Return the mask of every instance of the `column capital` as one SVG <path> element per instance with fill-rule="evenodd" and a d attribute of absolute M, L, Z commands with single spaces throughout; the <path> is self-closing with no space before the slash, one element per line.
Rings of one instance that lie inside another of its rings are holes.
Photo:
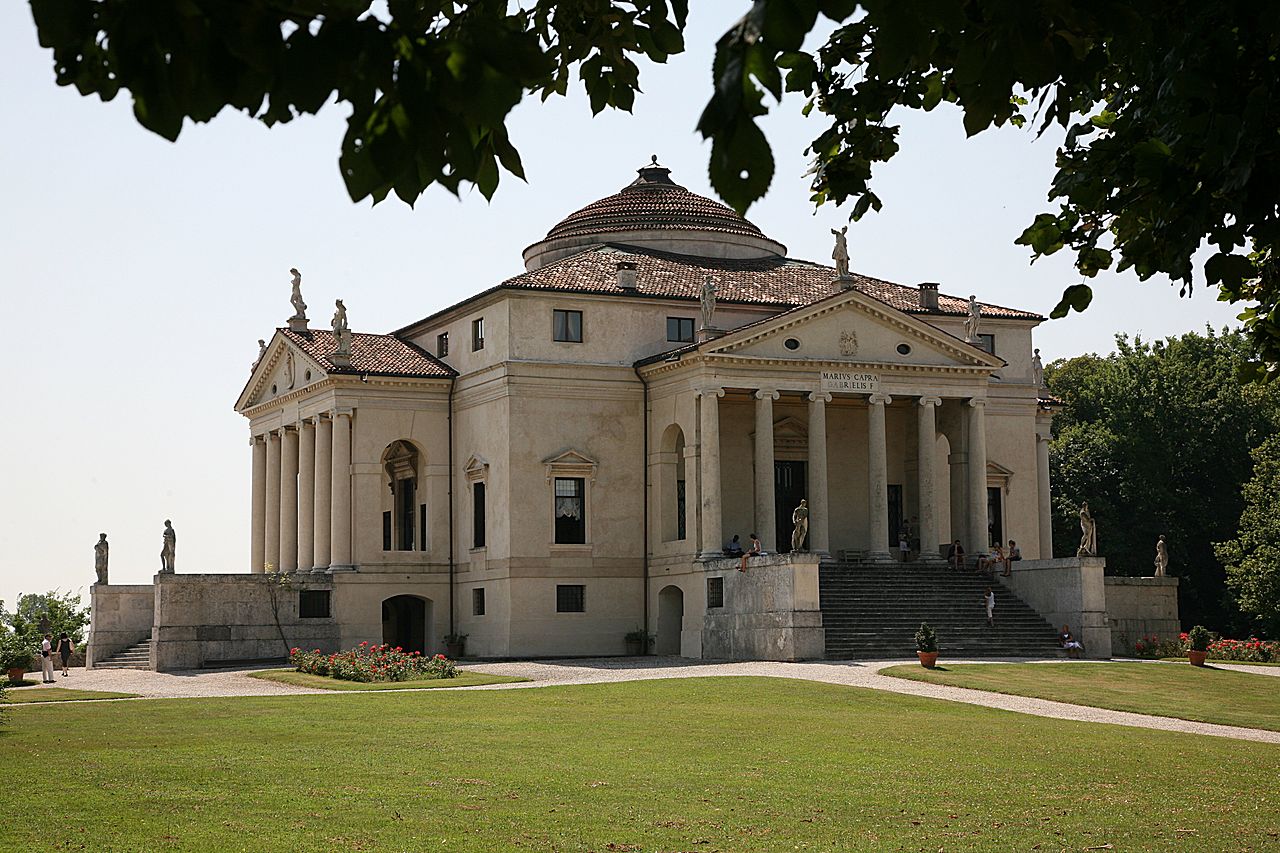
<path fill-rule="evenodd" d="M 263 438 L 268 441 L 274 440 L 278 442 L 281 437 L 281 430 L 273 429 L 264 434 Z"/>
<path fill-rule="evenodd" d="M 926 396 L 928 395 L 919 397 L 918 404 L 923 407 L 932 406 L 936 407 L 942 405 L 942 398 L 935 396 Z"/>
<path fill-rule="evenodd" d="M 314 429 L 315 426 L 314 419 L 310 417 L 301 417 L 293 427 L 300 432 L 307 428 Z"/>
<path fill-rule="evenodd" d="M 777 401 L 780 397 L 780 393 L 778 390 L 770 388 L 760 388 L 754 392 L 753 396 L 758 400 L 768 399 L 772 401 Z"/>
<path fill-rule="evenodd" d="M 815 391 L 808 394 L 807 397 L 810 402 L 817 402 L 830 403 L 833 398 L 831 392 L 821 391 Z"/>
<path fill-rule="evenodd" d="M 975 397 L 968 400 L 967 403 L 971 408 L 984 407 L 987 403 L 987 399 L 982 397 Z"/>
<path fill-rule="evenodd" d="M 695 394 L 701 397 L 711 397 L 720 398 L 725 396 L 725 388 L 717 386 L 709 386 L 696 389 Z"/>
<path fill-rule="evenodd" d="M 250 436 L 249 443 L 251 446 L 255 446 L 259 444 L 265 444 L 266 438 L 266 434 L 259 435 L 255 434 Z"/>
<path fill-rule="evenodd" d="M 1044 434 L 1037 433 L 1036 438 L 1037 442 L 1048 443 L 1052 441 L 1052 436 Z"/>
<path fill-rule="evenodd" d="M 345 416 L 349 418 L 353 416 L 354 412 L 354 407 L 346 406 L 337 406 L 326 413 L 329 417 L 335 419 L 339 416 Z"/>
<path fill-rule="evenodd" d="M 892 396 L 877 392 L 869 395 L 867 399 L 869 405 L 886 405 L 892 402 Z"/>

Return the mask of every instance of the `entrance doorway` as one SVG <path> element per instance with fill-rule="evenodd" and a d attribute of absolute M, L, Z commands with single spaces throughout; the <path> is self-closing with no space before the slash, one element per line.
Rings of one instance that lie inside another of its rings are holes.
<path fill-rule="evenodd" d="M 793 512 L 801 500 L 807 498 L 807 463 L 802 461 L 775 461 L 775 508 L 777 553 L 788 553 L 791 549 L 792 532 L 794 527 L 791 520 Z"/>
<path fill-rule="evenodd" d="M 683 620 L 683 591 L 678 587 L 672 585 L 662 588 L 659 594 L 657 634 L 655 652 L 660 655 L 679 655 L 680 651 Z"/>
<path fill-rule="evenodd" d="M 900 535 L 904 528 L 903 488 L 902 484 L 888 484 L 887 489 L 888 521 L 889 526 L 888 539 L 890 552 L 896 555 L 899 547 Z"/>
<path fill-rule="evenodd" d="M 416 651 L 425 655 L 427 650 L 426 642 L 428 622 L 428 602 L 424 599 L 408 595 L 399 595 L 383 600 L 382 605 L 382 623 L 383 643 L 395 647 L 400 647 L 406 652 Z"/>
<path fill-rule="evenodd" d="M 1002 489 L 998 487 L 987 487 L 987 508 L 988 544 L 1004 542 L 1002 518 Z"/>

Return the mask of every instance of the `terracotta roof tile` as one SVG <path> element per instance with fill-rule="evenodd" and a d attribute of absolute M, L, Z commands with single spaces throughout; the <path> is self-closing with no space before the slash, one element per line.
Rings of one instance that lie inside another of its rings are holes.
<path fill-rule="evenodd" d="M 694 257 L 617 244 L 598 246 L 506 280 L 499 287 L 607 294 L 630 293 L 657 297 L 698 300 L 705 275 L 711 275 L 716 281 L 718 302 L 752 304 L 790 308 L 809 304 L 831 295 L 835 269 L 820 264 L 787 258 L 729 259 Z M 906 313 L 962 316 L 968 313 L 967 299 L 939 294 L 939 311 L 933 312 L 919 308 L 918 289 L 853 273 L 856 289 Z M 1041 315 L 980 302 L 982 317 L 1043 320 Z M 637 264 L 637 289 L 626 291 L 617 285 L 617 264 L 623 260 Z"/>
<path fill-rule="evenodd" d="M 334 364 L 329 358 L 337 349 L 332 331 L 320 330 L 298 332 L 282 327 L 279 332 L 322 365 L 329 373 L 344 374 L 359 374 L 429 378 L 451 378 L 457 375 L 453 369 L 413 344 L 390 335 L 386 335 L 352 332 L 352 350 L 351 365 L 343 367 Z"/>

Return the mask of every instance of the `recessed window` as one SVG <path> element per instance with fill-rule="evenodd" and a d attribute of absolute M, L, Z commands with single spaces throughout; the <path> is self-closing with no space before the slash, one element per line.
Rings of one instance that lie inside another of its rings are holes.
<path fill-rule="evenodd" d="M 553 339 L 558 342 L 571 342 L 580 343 L 583 339 L 582 311 L 554 309 L 553 314 Z"/>
<path fill-rule="evenodd" d="M 909 344 L 904 342 L 905 343 L 899 343 L 896 347 L 896 351 L 901 355 L 906 356 L 911 354 L 912 348 Z"/>
<path fill-rule="evenodd" d="M 561 613 L 576 612 L 585 612 L 585 586 L 576 584 L 572 585 L 560 584 L 556 586 L 556 610 Z"/>
<path fill-rule="evenodd" d="M 723 577 L 708 577 L 706 582 L 707 584 L 707 608 L 710 609 L 723 607 Z"/>
<path fill-rule="evenodd" d="M 474 352 L 484 348 L 485 337 L 484 318 L 480 317 L 472 320 L 472 348 Z"/>
<path fill-rule="evenodd" d="M 277 386 L 278 385 L 274 384 L 271 387 L 271 392 L 274 396 L 277 392 Z"/>
<path fill-rule="evenodd" d="M 473 616 L 481 616 L 485 615 L 485 592 L 484 588 L 475 588 L 473 591 Z"/>
<path fill-rule="evenodd" d="M 448 355 L 449 351 L 449 336 L 448 332 L 443 332 L 437 335 L 437 356 L 442 358 Z"/>
<path fill-rule="evenodd" d="M 795 338 L 788 338 L 784 340 L 784 347 L 790 350 L 794 351 L 799 349 L 801 345 L 800 341 Z"/>
<path fill-rule="evenodd" d="M 672 342 L 682 342 L 686 343 L 694 341 L 694 322 L 693 318 L 673 317 L 667 317 L 667 341 Z"/>
<path fill-rule="evenodd" d="M 473 548 L 480 548 L 485 547 L 486 534 L 485 523 L 485 483 L 476 481 L 473 485 Z"/>
<path fill-rule="evenodd" d="M 554 478 L 555 498 L 555 534 L 554 543 L 559 544 L 585 544 L 584 482 L 584 478 Z"/>
<path fill-rule="evenodd" d="M 312 378 L 312 373 L 309 369 L 305 373 L 305 381 L 310 382 Z"/>
<path fill-rule="evenodd" d="M 991 354 L 995 354 L 994 334 L 979 334 L 977 347 Z"/>
<path fill-rule="evenodd" d="M 299 618 L 330 618 L 330 590 L 301 590 L 299 594 Z"/>

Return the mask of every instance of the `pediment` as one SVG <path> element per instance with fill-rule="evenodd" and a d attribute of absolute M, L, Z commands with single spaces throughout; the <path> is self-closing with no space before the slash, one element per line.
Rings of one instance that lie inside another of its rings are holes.
<path fill-rule="evenodd" d="M 324 379 L 327 375 L 323 367 L 277 331 L 252 368 L 250 377 L 236 404 L 236 410 L 241 411 L 271 401 Z"/>
<path fill-rule="evenodd" d="M 733 331 L 702 348 L 704 353 L 788 360 L 857 363 L 983 367 L 995 370 L 1003 366 L 1002 360 L 930 325 L 916 316 L 907 314 L 855 290 L 851 290 Z"/>
<path fill-rule="evenodd" d="M 489 464 L 485 458 L 477 454 L 473 454 L 467 460 L 464 466 L 464 473 L 468 481 L 474 481 L 482 479 L 486 476 Z"/>
<path fill-rule="evenodd" d="M 568 449 L 542 460 L 546 467 L 546 476 L 549 483 L 554 476 L 582 476 L 594 481 L 598 465 L 596 461 L 584 453 L 574 449 Z"/>

